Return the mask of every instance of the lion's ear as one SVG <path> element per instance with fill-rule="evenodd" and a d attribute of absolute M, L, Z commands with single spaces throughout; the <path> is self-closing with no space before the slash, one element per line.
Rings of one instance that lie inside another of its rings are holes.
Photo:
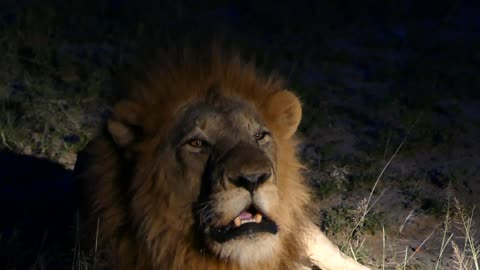
<path fill-rule="evenodd" d="M 123 101 L 116 104 L 113 109 L 113 114 L 107 122 L 107 129 L 115 143 L 120 146 L 123 147 L 127 146 L 133 142 L 139 134 L 140 119 L 142 111 L 140 107 L 136 103 L 125 101 Z"/>
<path fill-rule="evenodd" d="M 279 130 L 281 137 L 288 139 L 295 133 L 301 120 L 302 112 L 301 104 L 298 98 L 290 91 L 285 90 L 276 93 L 271 96 L 267 102 L 266 109 L 267 109 L 267 113 L 270 119 L 273 119 L 275 128 Z"/>

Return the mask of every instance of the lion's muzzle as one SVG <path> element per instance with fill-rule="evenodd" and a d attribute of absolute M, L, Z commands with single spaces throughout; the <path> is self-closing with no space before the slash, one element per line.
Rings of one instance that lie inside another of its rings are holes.
<path fill-rule="evenodd" d="M 220 221 L 207 224 L 210 237 L 218 243 L 222 243 L 236 238 L 245 237 L 252 237 L 259 233 L 276 234 L 278 230 L 277 224 L 269 216 L 268 209 L 263 205 L 257 203 L 257 201 L 266 203 L 261 198 L 265 198 L 266 193 L 276 192 L 276 189 L 262 188 L 265 186 L 275 186 L 274 176 L 274 172 L 271 160 L 259 146 L 251 142 L 245 141 L 232 144 L 235 145 L 227 151 L 222 153 L 214 153 L 212 158 L 210 159 L 212 167 L 206 169 L 211 172 L 209 180 L 204 182 L 212 185 L 210 188 L 204 187 L 203 191 L 209 190 L 209 194 L 203 194 L 203 197 L 213 202 L 211 212 L 217 213 Z"/>

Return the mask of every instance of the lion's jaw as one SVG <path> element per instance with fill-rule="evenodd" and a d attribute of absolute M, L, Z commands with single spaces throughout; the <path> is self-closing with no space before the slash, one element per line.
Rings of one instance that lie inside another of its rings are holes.
<path fill-rule="evenodd" d="M 278 258 L 281 248 L 281 241 L 278 235 L 274 235 L 265 233 L 255 235 L 251 238 L 245 237 L 238 239 L 231 240 L 225 243 L 213 243 L 211 249 L 214 252 L 222 259 L 233 261 L 237 263 L 246 269 L 254 268 L 255 265 Z"/>
<path fill-rule="evenodd" d="M 253 226 L 252 230 L 248 229 L 238 236 L 232 238 L 225 241 L 219 241 L 212 236 L 212 231 L 217 230 L 220 226 L 212 226 L 204 228 L 204 233 L 206 234 L 207 244 L 212 252 L 222 259 L 238 263 L 243 267 L 248 269 L 253 267 L 258 264 L 266 262 L 273 262 L 282 251 L 282 236 L 283 232 L 278 227 L 277 220 L 281 220 L 280 213 L 280 203 L 278 189 L 273 180 L 272 180 L 258 189 L 253 195 L 249 193 L 244 189 L 238 188 L 228 191 L 220 192 L 214 196 L 216 202 L 214 205 L 214 212 L 221 213 L 217 224 L 225 226 L 230 226 L 234 227 L 235 220 L 239 221 L 241 213 L 252 212 L 251 217 L 251 222 L 240 225 L 237 229 L 241 229 L 242 226 Z M 254 221 L 257 215 L 261 216 L 262 222 L 267 223 L 270 228 L 265 231 L 255 231 L 255 224 L 258 220 Z"/>

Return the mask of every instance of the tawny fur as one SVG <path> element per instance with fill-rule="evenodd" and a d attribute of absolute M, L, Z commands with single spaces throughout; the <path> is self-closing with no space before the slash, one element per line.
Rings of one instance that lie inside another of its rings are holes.
<path fill-rule="evenodd" d="M 112 119 L 142 128 L 141 140 L 130 139 L 131 134 L 125 134 L 124 141 L 113 138 L 108 130 L 121 133 L 129 133 L 110 121 L 103 133 L 92 142 L 87 149 L 88 159 L 85 169 L 80 172 L 79 180 L 84 188 L 84 194 L 88 199 L 86 230 L 90 240 L 88 250 L 95 241 L 90 238 L 98 232 L 98 269 L 145 270 L 161 269 L 176 270 L 184 269 L 209 270 L 274 269 L 285 270 L 298 269 L 307 254 L 305 240 L 307 227 L 312 224 L 306 210 L 309 200 L 308 190 L 299 171 L 302 167 L 296 156 L 295 150 L 297 141 L 288 123 L 279 122 L 277 113 L 286 108 L 276 108 L 268 101 L 274 94 L 285 90 L 282 81 L 272 76 L 262 76 L 252 65 L 242 63 L 237 57 L 227 58 L 215 53 L 205 62 L 201 60 L 172 61 L 155 70 L 144 80 L 134 86 L 127 100 L 115 105 Z M 176 161 L 171 156 L 158 154 L 168 150 L 166 131 L 178 124 L 178 111 L 192 101 L 207 96 L 212 86 L 225 96 L 239 98 L 253 105 L 270 129 L 278 147 L 276 164 L 280 201 L 284 208 L 276 213 L 280 228 L 278 235 L 282 247 L 269 260 L 244 267 L 239 263 L 220 259 L 209 251 L 197 237 L 194 222 L 188 203 L 196 198 L 178 198 L 173 195 L 172 188 L 196 189 L 187 182 L 181 187 L 174 187 L 168 178 L 176 173 L 180 176 L 183 172 L 172 172 Z M 133 168 L 134 173 L 126 168 Z M 122 144 L 130 143 L 128 147 Z"/>

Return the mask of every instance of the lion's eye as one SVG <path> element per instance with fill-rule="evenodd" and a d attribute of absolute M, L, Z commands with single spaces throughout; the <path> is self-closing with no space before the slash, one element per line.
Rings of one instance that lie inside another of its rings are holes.
<path fill-rule="evenodd" d="M 268 136 L 268 132 L 258 132 L 254 134 L 255 141 L 256 140 L 258 141 L 263 139 L 263 137 L 264 139 L 267 134 Z"/>
<path fill-rule="evenodd" d="M 190 146 L 198 148 L 202 147 L 204 144 L 205 143 L 201 140 L 197 138 L 190 140 L 188 143 Z"/>

